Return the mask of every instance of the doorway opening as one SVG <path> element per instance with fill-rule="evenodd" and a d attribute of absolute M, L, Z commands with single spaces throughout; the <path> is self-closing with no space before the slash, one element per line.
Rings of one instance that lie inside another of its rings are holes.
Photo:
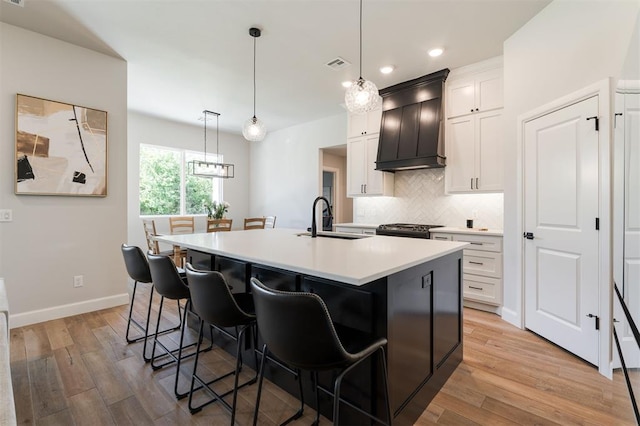
<path fill-rule="evenodd" d="M 331 230 L 335 224 L 344 223 L 351 223 L 353 220 L 353 200 L 346 197 L 347 157 L 346 144 L 320 149 L 320 168 L 319 179 L 320 183 L 319 194 L 324 196 L 330 201 L 333 217 L 325 219 L 325 212 L 323 212 L 323 226 L 324 230 Z"/>

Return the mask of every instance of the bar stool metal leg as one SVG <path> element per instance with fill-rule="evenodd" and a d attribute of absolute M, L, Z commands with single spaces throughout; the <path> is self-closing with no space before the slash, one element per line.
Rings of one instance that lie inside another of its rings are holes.
<path fill-rule="evenodd" d="M 137 321 L 133 316 L 133 308 L 135 300 L 138 281 L 134 281 L 131 301 L 128 316 L 127 326 L 125 335 L 127 343 L 135 343 L 140 341 L 144 341 L 143 348 L 143 360 L 148 363 L 151 359 L 151 357 L 147 355 L 147 344 L 149 336 L 149 329 L 154 291 L 154 287 L 151 286 L 148 304 L 146 319 L 144 326 Z M 132 324 L 145 334 L 135 338 L 130 337 L 131 324 Z M 181 321 L 177 325 L 158 332 L 159 335 L 169 333 L 178 330 L 182 325 Z M 178 318 L 181 320 L 182 312 L 179 301 L 177 301 L 178 311 Z"/>
<path fill-rule="evenodd" d="M 174 391 L 176 398 L 181 399 L 189 395 L 189 392 L 182 393 L 178 391 L 178 385 L 180 373 L 180 369 L 182 360 L 196 355 L 198 352 L 183 355 L 183 351 L 188 348 L 197 346 L 200 351 L 210 351 L 213 346 L 212 341 L 209 346 L 203 349 L 199 346 L 202 340 L 199 335 L 198 341 L 185 346 L 184 343 L 184 337 L 186 326 L 186 319 L 190 303 L 188 299 L 183 310 L 183 315 L 181 319 L 180 338 L 179 348 L 171 350 L 164 345 L 158 338 L 160 334 L 159 329 L 164 301 L 164 297 L 161 297 L 158 313 L 158 320 L 156 326 L 156 331 L 154 335 L 151 360 L 151 365 L 154 371 L 174 363 L 176 364 L 176 376 L 174 384 Z M 156 364 L 157 359 L 167 356 L 168 360 L 160 364 Z M 156 348 L 160 347 L 165 353 L 156 356 Z"/>
<path fill-rule="evenodd" d="M 256 404 L 254 414 L 253 426 L 256 426 L 258 417 L 260 400 L 264 375 L 264 371 L 265 361 L 268 356 L 268 346 L 265 344 L 262 351 L 262 360 L 261 358 Z M 304 398 L 302 384 L 302 376 L 300 370 L 296 369 L 294 373 L 298 382 L 299 392 L 300 407 L 298 411 L 290 417 L 280 424 L 280 426 L 284 426 L 293 421 L 302 417 L 304 410 Z M 288 368 L 284 367 L 290 371 Z"/>

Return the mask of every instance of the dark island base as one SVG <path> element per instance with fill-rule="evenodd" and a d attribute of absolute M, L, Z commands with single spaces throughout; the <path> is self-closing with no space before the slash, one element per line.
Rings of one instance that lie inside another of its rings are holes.
<path fill-rule="evenodd" d="M 353 329 L 388 338 L 387 354 L 391 408 L 394 425 L 413 425 L 461 361 L 463 352 L 462 335 L 462 299 L 461 252 L 453 253 L 359 287 L 219 256 L 189 250 L 188 259 L 196 268 L 221 270 L 236 293 L 249 290 L 248 280 L 254 276 L 270 287 L 290 291 L 307 291 L 318 293 L 325 300 L 333 320 L 346 330 Z M 373 357 L 349 373 L 343 382 L 342 396 L 355 405 L 384 418 L 384 400 L 381 385 L 381 373 L 379 359 Z M 290 394 L 298 397 L 298 385 L 294 375 L 272 362 L 267 362 L 265 376 Z M 341 424 L 373 424 L 369 419 L 346 405 L 341 403 Z M 305 403 L 316 410 L 316 398 L 310 372 L 302 372 L 302 380 Z M 214 343 L 235 356 L 235 343 L 219 333 L 214 333 Z M 327 418 L 332 419 L 332 398 L 320 391 L 320 412 Z M 242 356 L 246 365 L 256 368 L 252 349 L 247 340 Z M 320 384 L 329 389 L 332 377 L 330 372 L 322 372 L 319 376 Z M 262 349 L 262 339 L 257 346 Z"/>

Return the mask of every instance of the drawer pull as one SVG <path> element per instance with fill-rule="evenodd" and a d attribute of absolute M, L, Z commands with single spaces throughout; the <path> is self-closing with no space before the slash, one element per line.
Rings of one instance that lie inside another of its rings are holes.
<path fill-rule="evenodd" d="M 484 288 L 472 286 L 469 286 L 470 289 L 473 289 L 482 291 L 483 289 Z"/>
<path fill-rule="evenodd" d="M 482 246 L 483 244 L 484 243 L 476 242 L 468 242 L 472 245 L 478 245 Z"/>
<path fill-rule="evenodd" d="M 468 263 L 478 265 L 483 265 L 483 263 L 482 262 L 468 261 Z"/>
<path fill-rule="evenodd" d="M 434 239 L 439 240 L 448 240 L 448 238 L 446 237 L 441 237 L 435 236 Z"/>

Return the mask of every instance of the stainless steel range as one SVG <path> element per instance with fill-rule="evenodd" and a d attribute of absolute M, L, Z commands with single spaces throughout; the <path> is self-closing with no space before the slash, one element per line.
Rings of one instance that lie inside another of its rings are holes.
<path fill-rule="evenodd" d="M 393 224 L 387 224 L 379 225 L 376 231 L 376 235 L 398 236 L 402 237 L 421 238 L 430 239 L 430 234 L 429 229 L 433 228 L 442 227 L 443 225 L 408 224 L 403 223 L 397 223 Z"/>

